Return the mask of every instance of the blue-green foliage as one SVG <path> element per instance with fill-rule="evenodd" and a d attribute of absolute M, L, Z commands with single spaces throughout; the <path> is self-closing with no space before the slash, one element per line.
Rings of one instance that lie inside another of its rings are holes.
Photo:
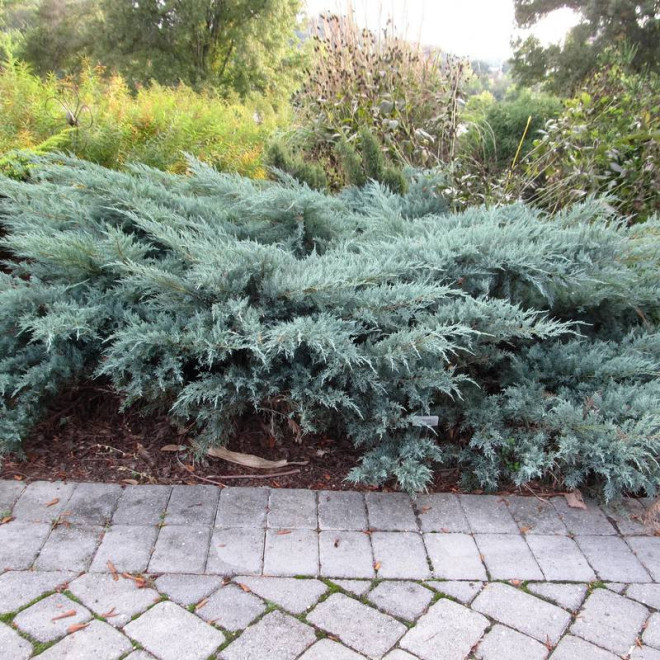
<path fill-rule="evenodd" d="M 348 435 L 365 453 L 351 478 L 374 484 L 393 478 L 406 490 L 424 489 L 438 465 L 459 465 L 466 482 L 492 489 L 504 483 L 548 479 L 567 487 L 594 485 L 607 499 L 628 491 L 654 493 L 660 477 L 660 345 L 659 224 L 653 221 L 630 229 L 608 216 L 606 206 L 593 202 L 549 219 L 522 205 L 494 209 L 474 208 L 457 215 L 436 215 L 422 183 L 402 198 L 375 184 L 334 197 L 314 191 L 290 179 L 257 183 L 191 162 L 191 176 L 177 176 L 140 167 L 121 173 L 63 157 L 39 163 L 31 183 L 0 179 L 0 219 L 8 234 L 0 247 L 13 255 L 8 274 L 0 275 L 0 450 L 16 450 L 48 401 L 65 385 L 94 376 L 108 377 L 130 405 L 160 407 L 197 428 L 200 447 L 228 440 L 239 415 L 258 413 L 286 428 L 291 420 L 304 430 Z M 415 424 L 416 414 L 439 414 L 437 433 Z"/>

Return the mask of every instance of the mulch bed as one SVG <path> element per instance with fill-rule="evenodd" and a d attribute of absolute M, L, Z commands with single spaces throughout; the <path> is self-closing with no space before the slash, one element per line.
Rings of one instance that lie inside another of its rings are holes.
<path fill-rule="evenodd" d="M 106 384 L 85 386 L 62 395 L 23 445 L 25 457 L 9 455 L 0 465 L 0 478 L 26 480 L 62 480 L 130 484 L 214 484 L 224 486 L 267 486 L 271 487 L 340 490 L 376 490 L 345 481 L 349 472 L 358 462 L 360 454 L 348 439 L 323 436 L 307 436 L 301 441 L 275 439 L 257 417 L 242 420 L 240 429 L 228 446 L 231 451 L 251 454 L 267 459 L 307 463 L 269 470 L 256 470 L 211 457 L 196 459 L 189 448 L 192 437 L 172 424 L 165 414 L 144 415 L 132 410 L 120 412 L 121 400 Z M 458 470 L 438 470 L 434 483 L 428 488 L 432 492 L 460 492 Z M 551 494 L 550 489 L 535 487 L 534 493 Z M 175 445 L 187 448 L 179 451 L 162 451 Z M 392 482 L 379 490 L 397 490 Z M 519 494 L 532 494 L 530 488 Z"/>

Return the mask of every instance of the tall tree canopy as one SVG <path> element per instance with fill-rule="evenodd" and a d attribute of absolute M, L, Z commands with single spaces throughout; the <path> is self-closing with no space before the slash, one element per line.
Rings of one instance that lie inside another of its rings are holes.
<path fill-rule="evenodd" d="M 555 91 L 568 93 L 598 66 L 599 57 L 610 46 L 630 48 L 630 64 L 634 71 L 640 71 L 645 67 L 656 69 L 660 66 L 660 0 L 514 0 L 516 20 L 521 28 L 528 28 L 557 9 L 568 8 L 580 13 L 581 20 L 568 34 L 563 45 L 553 44 L 544 48 L 536 37 L 531 37 L 517 42 L 513 60 L 513 74 L 520 83 L 527 85 L 542 81 Z"/>
<path fill-rule="evenodd" d="M 197 88 L 211 86 L 245 95 L 252 91 L 271 92 L 276 88 L 286 92 L 296 74 L 302 54 L 295 32 L 301 0 L 35 0 L 20 3 L 16 0 L 8 0 L 14 4 L 33 5 L 19 53 L 40 75 L 54 70 L 57 74 L 72 72 L 83 56 L 117 70 L 133 84 L 146 84 L 152 79 L 164 85 L 182 82 Z"/>
<path fill-rule="evenodd" d="M 131 80 L 142 83 L 152 78 L 166 85 L 180 80 L 197 87 L 207 84 L 227 86 L 243 95 L 252 90 L 266 91 L 277 75 L 279 85 L 292 71 L 292 62 L 296 57 L 295 38 L 296 18 L 300 8 L 300 0 L 133 0 L 101 0 L 105 21 L 107 61 L 115 65 Z"/>

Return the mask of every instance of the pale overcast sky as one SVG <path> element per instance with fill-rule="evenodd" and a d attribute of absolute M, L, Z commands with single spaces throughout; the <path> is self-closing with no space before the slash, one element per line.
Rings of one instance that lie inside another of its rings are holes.
<path fill-rule="evenodd" d="M 429 45 L 435 45 L 451 53 L 482 59 L 506 59 L 511 55 L 510 40 L 516 33 L 512 0 L 351 0 L 358 22 L 374 29 L 385 25 L 388 16 L 393 17 L 395 25 L 401 30 L 405 30 L 407 38 Z M 558 10 L 531 31 L 545 43 L 559 41 L 570 27 L 576 23 L 576 16 L 569 10 Z M 308 14 L 313 15 L 329 10 L 338 13 L 346 13 L 347 0 L 306 0 Z"/>

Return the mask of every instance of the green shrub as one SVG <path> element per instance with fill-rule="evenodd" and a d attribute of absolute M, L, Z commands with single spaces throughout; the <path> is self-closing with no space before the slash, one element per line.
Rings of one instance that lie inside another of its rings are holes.
<path fill-rule="evenodd" d="M 562 109 L 561 101 L 556 97 L 523 89 L 501 101 L 489 103 L 482 111 L 483 115 L 478 117 L 462 140 L 463 149 L 481 160 L 491 173 L 501 172 L 510 167 L 518 153 L 518 159 L 522 158 L 533 148 L 533 144 L 548 121 L 557 117 Z M 467 103 L 466 114 L 470 112 L 470 102 Z"/>
<path fill-rule="evenodd" d="M 139 89 L 134 96 L 120 76 L 107 76 L 102 68 L 86 68 L 75 78 L 61 80 L 51 77 L 44 80 L 32 75 L 24 64 L 11 61 L 0 67 L 0 111 L 4 119 L 0 124 L 0 155 L 15 150 L 33 150 L 39 153 L 56 150 L 64 150 L 93 162 L 112 168 L 122 168 L 126 163 L 139 162 L 168 171 L 183 172 L 187 166 L 185 153 L 192 154 L 222 171 L 237 172 L 250 177 L 265 178 L 266 172 L 263 163 L 263 146 L 272 131 L 286 122 L 286 110 L 277 111 L 265 100 L 239 104 L 231 104 L 208 93 L 198 93 L 187 87 L 166 88 L 156 84 Z"/>
<path fill-rule="evenodd" d="M 122 173 L 62 157 L 40 162 L 32 183 L 0 179 L 0 216 L 9 233 L 2 244 L 13 256 L 10 273 L 0 275 L 0 448 L 15 451 L 44 408 L 65 384 L 96 376 L 109 377 L 128 405 L 159 407 L 196 428 L 201 447 L 227 441 L 240 415 L 259 414 L 285 429 L 291 420 L 303 430 L 348 435 L 365 453 L 351 478 L 376 485 L 393 478 L 406 490 L 424 489 L 438 465 L 459 465 L 466 483 L 488 488 L 545 479 L 565 488 L 592 486 L 608 499 L 626 492 L 654 493 L 660 479 L 660 373 L 659 222 L 628 227 L 609 216 L 606 205 L 593 203 L 549 219 L 521 205 L 488 210 L 476 207 L 458 215 L 431 215 L 423 176 L 403 198 L 374 183 L 333 197 L 288 180 L 281 183 L 251 181 L 192 162 L 190 177 L 137 167 Z M 416 415 L 439 414 L 438 433 L 417 424 Z"/>
<path fill-rule="evenodd" d="M 586 81 L 581 91 L 566 103 L 565 111 L 556 119 L 548 122 L 544 132 L 524 161 L 519 183 L 525 195 L 544 208 L 555 210 L 594 194 L 608 195 L 613 206 L 631 221 L 642 220 L 660 211 L 660 77 L 656 72 L 630 73 L 618 57 L 601 67 L 600 71 Z"/>

